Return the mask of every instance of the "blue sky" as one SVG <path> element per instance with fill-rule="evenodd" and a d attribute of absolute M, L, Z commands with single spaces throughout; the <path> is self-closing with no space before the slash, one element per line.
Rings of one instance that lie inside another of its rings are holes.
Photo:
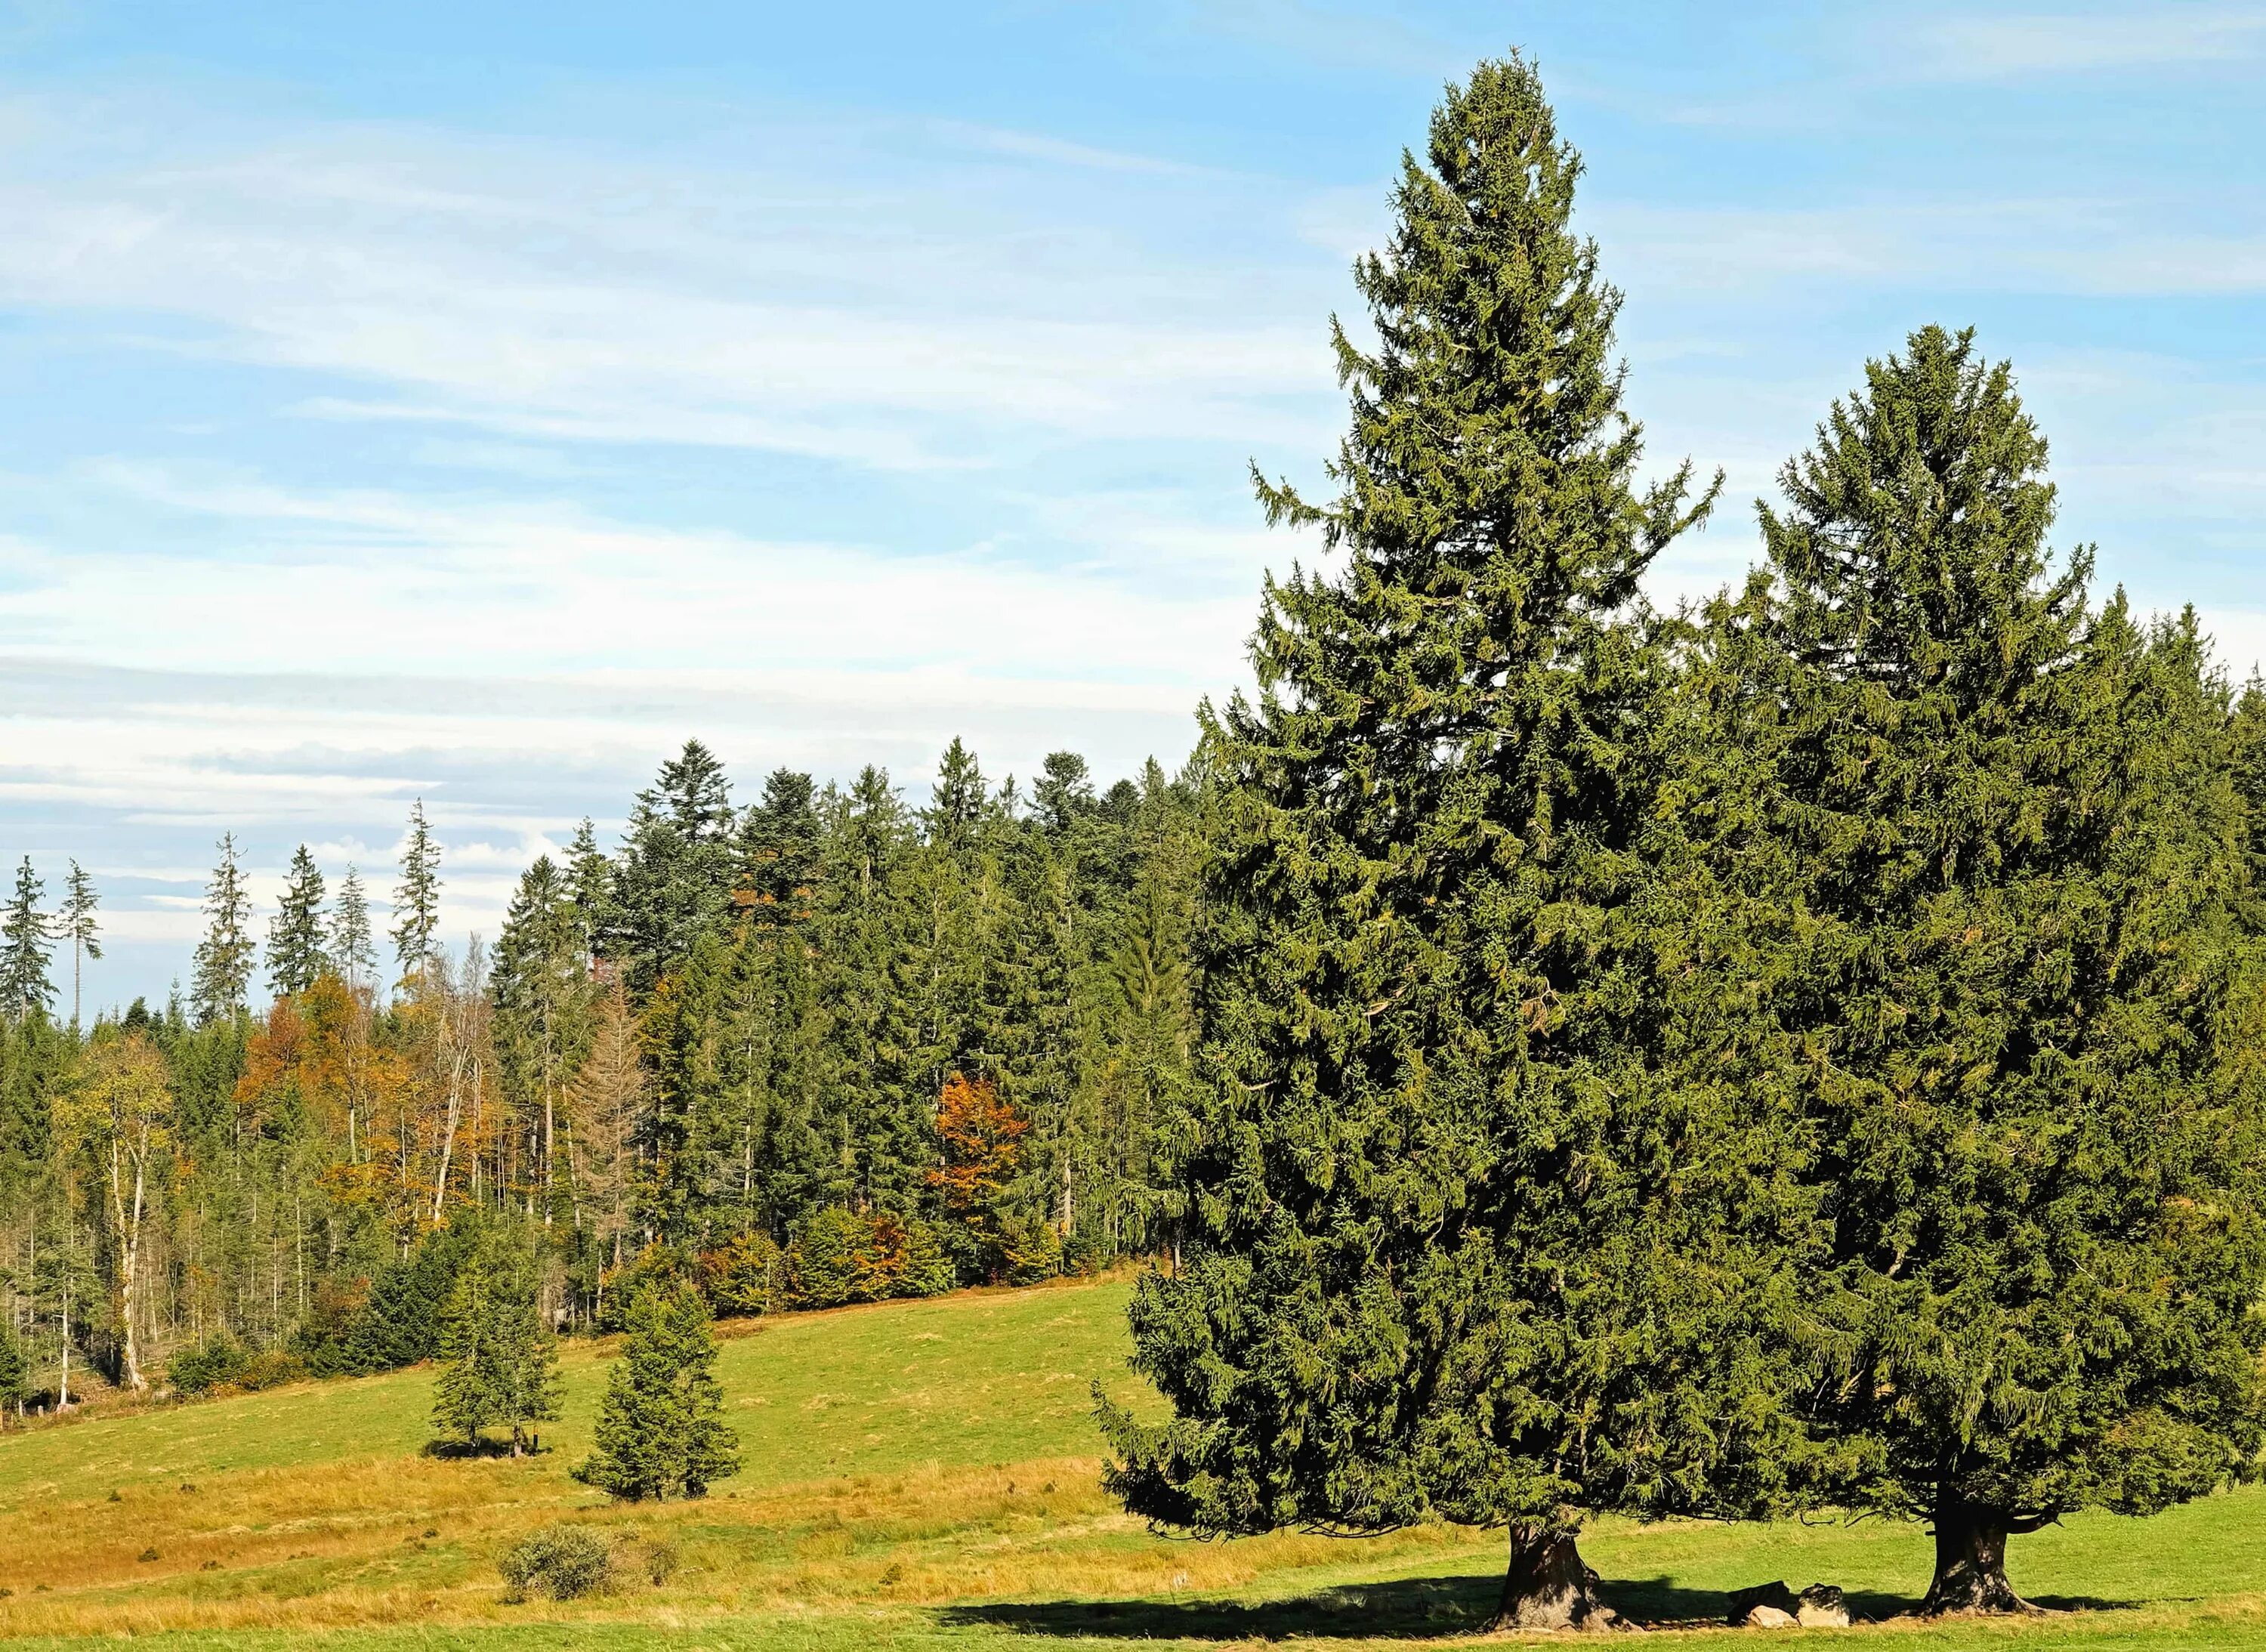
<path fill-rule="evenodd" d="M 1963 5 L 1343 5 L 1252 0 L 789 6 L 132 4 L 33 0 L 0 13 L 0 857 L 98 872 L 112 934 L 90 1000 L 159 993 L 186 961 L 215 837 L 236 830 L 267 901 L 295 843 L 386 889 L 408 800 L 422 795 L 446 844 L 450 930 L 492 933 L 517 871 L 588 813 L 610 826 L 663 754 L 697 733 L 749 781 L 781 762 L 835 777 L 880 761 L 917 798 L 943 742 L 964 734 L 996 775 L 1071 745 L 1107 779 L 1187 749 L 1195 698 L 1236 683 L 1261 571 L 1312 549 L 1261 527 L 1245 480 L 1248 461 L 1313 483 L 1341 423 L 1325 320 L 1352 303 L 1347 265 L 1382 233 L 1389 176 L 1445 79 L 1515 44 L 1535 55 L 1590 169 L 1582 216 L 1622 289 L 1631 397 L 1656 460 L 1728 469 L 1729 508 L 1656 570 L 1663 598 L 1708 590 L 1746 566 L 1755 497 L 1862 363 L 1924 322 L 1970 325 L 2015 367 L 2055 449 L 2065 543 L 2083 540 L 2145 606 L 2199 605 L 2238 671 L 2266 651 L 2266 598 L 2253 588 L 2266 492 L 2266 4 L 2050 10 Z"/>

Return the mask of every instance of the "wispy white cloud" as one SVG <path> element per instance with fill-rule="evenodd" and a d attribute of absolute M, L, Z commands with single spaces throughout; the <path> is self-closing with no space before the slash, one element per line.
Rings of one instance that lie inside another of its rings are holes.
<path fill-rule="evenodd" d="M 0 186 L 0 303 L 174 318 L 193 326 L 161 347 L 278 365 L 372 386 L 373 395 L 321 394 L 308 406 L 333 416 L 430 419 L 546 439 L 742 446 L 884 467 L 989 463 L 1007 449 L 1063 439 L 1255 438 L 1286 430 L 1283 404 L 1327 391 L 1327 361 L 1312 325 L 1287 325 L 1224 269 L 1171 244 L 1132 244 L 1047 170 L 1124 174 L 1124 188 L 1232 198 L 1250 219 L 1280 211 L 1259 182 L 1016 133 L 956 127 L 956 145 L 1039 171 L 1034 202 L 935 156 L 895 186 L 806 176 L 791 160 L 769 172 L 669 172 L 552 147 L 454 142 L 416 130 L 356 129 L 228 146 L 201 162 L 88 155 L 69 110 L 43 110 L 26 164 Z"/>
<path fill-rule="evenodd" d="M 1953 80 L 1999 80 L 2175 65 L 2226 65 L 2255 58 L 2266 48 L 2266 10 L 2252 5 L 2150 5 L 2098 11 L 1990 17 L 1972 12 L 1936 19 L 1919 27 L 1911 43 L 1917 50 L 1897 60 L 1924 77 Z"/>
<path fill-rule="evenodd" d="M 2222 188 L 2207 204 L 2115 197 L 1881 197 L 1842 206 L 1670 206 L 1612 198 L 1593 201 L 1583 216 L 1634 292 L 1703 294 L 1852 284 L 1945 291 L 2022 292 L 2079 296 L 2224 296 L 2266 292 L 2266 232 L 2213 230 L 2210 219 L 2256 223 L 2262 212 L 2240 210 Z"/>

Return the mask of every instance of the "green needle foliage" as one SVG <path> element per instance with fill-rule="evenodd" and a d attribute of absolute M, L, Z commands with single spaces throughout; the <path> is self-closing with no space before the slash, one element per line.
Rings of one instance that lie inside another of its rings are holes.
<path fill-rule="evenodd" d="M 19 1416 L 29 1392 L 30 1367 L 11 1318 L 0 1318 L 0 1427 L 4 1427 L 11 1413 Z"/>
<path fill-rule="evenodd" d="M 441 1352 L 444 1363 L 435 1380 L 432 1422 L 437 1432 L 475 1446 L 487 1427 L 509 1427 L 512 1456 L 518 1457 L 531 1444 L 534 1424 L 558 1417 L 561 1386 L 556 1370 L 555 1336 L 542 1320 L 532 1235 L 505 1221 L 482 1232 L 451 1289 L 441 1321 Z"/>
<path fill-rule="evenodd" d="M 1786 508 L 1761 515 L 1770 564 L 1725 633 L 1751 683 L 1747 741 L 1768 756 L 1795 961 L 1777 991 L 1784 1061 L 1805 1074 L 1815 1150 L 1805 1175 L 1824 1202 L 1816 1299 L 1832 1335 L 1815 1421 L 1843 1454 L 1832 1496 L 1846 1507 L 1930 1519 L 1938 1542 L 1932 1609 L 2019 1609 L 2003 1569 L 2005 1539 L 2079 1508 L 2152 1513 L 2249 1471 L 2262 1441 L 2260 1169 L 2259 950 L 2250 925 L 2246 814 L 2235 786 L 2227 696 L 2189 619 L 2142 629 L 2117 598 L 2091 610 L 2086 552 L 2051 565 L 2045 443 L 2022 410 L 2007 370 L 1980 361 L 1969 336 L 1926 329 L 1830 414 L 1813 449 L 1785 469 Z"/>
<path fill-rule="evenodd" d="M 1640 432 L 1623 413 L 1611 333 L 1619 300 L 1568 226 L 1578 170 L 1528 64 L 1486 63 L 1436 111 L 1426 159 L 1406 158 L 1391 249 L 1356 267 L 1380 343 L 1373 355 L 1335 335 L 1354 415 L 1327 509 L 1261 483 L 1271 518 L 1317 525 L 1347 567 L 1270 587 L 1254 650 L 1262 695 L 1210 721 L 1222 797 L 1200 1002 L 1210 1072 L 1185 1121 L 1181 1173 L 1192 1229 L 1177 1276 L 1144 1279 L 1132 1310 L 1137 1358 L 1178 1414 L 1159 1429 L 1105 1406 L 1115 1489 L 1135 1512 L 1206 1532 L 1386 1529 L 1433 1517 L 1511 1528 L 1502 1621 L 1541 1627 L 1604 1618 L 1574 1538 L 1590 1512 L 1747 1514 L 1775 1506 L 1795 1441 L 1764 1333 L 1787 1305 L 1774 1159 L 1741 1094 L 1693 1080 L 1678 1055 L 1694 922 L 1672 815 L 1654 793 L 1674 754 L 1670 660 L 1637 593 L 1646 564 L 1713 502 L 1690 500 L 1688 466 L 1648 491 L 1636 485 Z"/>
<path fill-rule="evenodd" d="M 48 972 L 54 926 L 39 905 L 45 890 L 27 855 L 19 864 L 12 895 L 0 912 L 0 1012 L 19 1020 L 49 1008 L 55 992 Z"/>
<path fill-rule="evenodd" d="M 706 1302 L 692 1283 L 680 1279 L 658 1281 L 638 1290 L 626 1312 L 625 1349 L 610 1375 L 600 1410 L 592 1456 L 573 1472 L 575 1478 L 625 1501 L 704 1496 L 712 1484 L 738 1472 L 737 1437 L 721 1418 L 721 1392 L 714 1373 L 716 1356 Z"/>
<path fill-rule="evenodd" d="M 278 997 L 304 993 L 330 965 L 325 944 L 323 909 L 326 883 L 308 848 L 303 844 L 297 847 L 289 866 L 284 889 L 270 925 L 267 954 L 270 983 Z"/>

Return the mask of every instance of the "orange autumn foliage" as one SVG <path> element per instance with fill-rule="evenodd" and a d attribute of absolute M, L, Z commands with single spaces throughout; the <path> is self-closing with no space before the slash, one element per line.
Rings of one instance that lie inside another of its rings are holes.
<path fill-rule="evenodd" d="M 1020 1163 L 1020 1141 L 1031 1123 L 1011 1102 L 999 1098 L 990 1078 L 970 1078 L 955 1071 L 947 1081 L 940 1094 L 935 1125 L 944 1157 L 944 1165 L 927 1174 L 947 1210 L 959 1216 L 981 1210 L 997 1201 Z"/>

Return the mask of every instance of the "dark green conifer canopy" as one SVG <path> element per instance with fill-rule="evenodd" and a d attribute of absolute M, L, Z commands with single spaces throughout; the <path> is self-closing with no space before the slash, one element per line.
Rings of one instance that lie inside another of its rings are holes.
<path fill-rule="evenodd" d="M 1619 299 L 1569 225 L 1579 161 L 1557 134 L 1533 68 L 1517 58 L 1484 65 L 1436 111 L 1425 155 L 1405 159 L 1392 245 L 1356 269 L 1378 339 L 1373 352 L 1334 335 L 1353 413 L 1327 508 L 1261 483 L 1275 520 L 1317 525 L 1344 566 L 1270 584 L 1253 652 L 1261 691 L 1209 720 L 1222 817 L 1202 936 L 1204 1071 L 1182 1127 L 1181 1189 L 1193 1230 L 1177 1275 L 1145 1278 L 1133 1308 L 1137 1363 L 1172 1400 L 1177 1421 L 1155 1429 L 1104 1408 L 1119 1460 L 1110 1480 L 1136 1511 L 1203 1531 L 1373 1530 L 1439 1516 L 1561 1542 L 1588 1510 L 1746 1512 L 1775 1496 L 1786 1425 L 1757 1327 L 1775 1303 L 1768 1163 L 1744 1151 L 1738 1099 L 1685 1080 L 1669 1054 L 1692 918 L 1652 866 L 1677 864 L 1674 818 L 1655 806 L 1671 674 L 1637 582 L 1656 552 L 1706 511 L 1683 470 L 1647 489 L 1611 339 Z"/>

